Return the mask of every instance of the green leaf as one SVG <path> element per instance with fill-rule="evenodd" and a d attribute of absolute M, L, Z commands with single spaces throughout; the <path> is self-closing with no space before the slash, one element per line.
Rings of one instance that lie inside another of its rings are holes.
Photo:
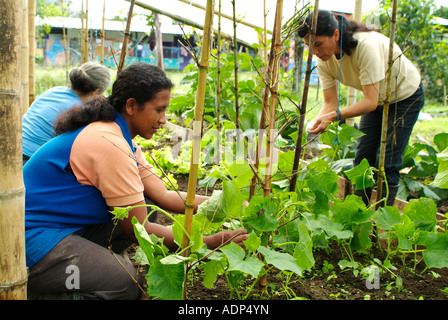
<path fill-rule="evenodd" d="M 355 143 L 359 137 L 364 136 L 365 134 L 357 129 L 353 126 L 350 126 L 346 124 L 341 124 L 341 129 L 338 133 L 338 139 L 341 145 L 346 146 L 350 144 Z"/>
<path fill-rule="evenodd" d="M 268 214 L 263 212 L 258 217 L 254 218 L 247 219 L 245 222 L 250 226 L 257 230 L 262 232 L 266 232 L 273 231 L 277 229 L 279 224 L 278 221 Z"/>
<path fill-rule="evenodd" d="M 299 241 L 296 246 L 294 250 L 293 256 L 298 267 L 304 270 L 309 270 L 315 264 L 315 260 L 313 254 L 313 242 L 305 225 L 303 224 L 298 225 L 299 237 Z"/>
<path fill-rule="evenodd" d="M 155 250 L 154 247 L 153 242 L 150 237 L 143 225 L 139 222 L 137 218 L 134 216 L 131 221 L 134 227 L 134 232 L 137 239 L 140 247 L 145 255 L 148 261 L 149 265 L 154 265 L 154 254 Z"/>
<path fill-rule="evenodd" d="M 447 132 L 443 132 L 435 135 L 433 140 L 439 151 L 441 152 L 446 149 L 448 148 L 448 134 Z"/>
<path fill-rule="evenodd" d="M 146 277 L 147 281 L 149 295 L 158 297 L 164 300 L 181 300 L 183 297 L 183 286 L 185 278 L 185 263 L 173 264 L 162 264 L 160 261 L 156 260 L 154 265 L 149 269 Z"/>
<path fill-rule="evenodd" d="M 379 208 L 374 214 L 374 220 L 377 225 L 382 229 L 387 231 L 391 229 L 393 225 L 397 224 L 401 222 L 401 215 L 398 209 L 399 208 L 387 206 L 383 208 Z"/>
<path fill-rule="evenodd" d="M 227 218 L 227 214 L 223 208 L 223 190 L 214 190 L 212 194 L 209 199 L 205 200 L 204 202 L 200 204 L 197 211 L 197 215 L 205 215 L 209 221 L 217 222 L 221 222 Z"/>
<path fill-rule="evenodd" d="M 248 206 L 245 211 L 245 216 L 250 217 L 257 217 L 258 219 L 258 215 L 263 214 L 274 215 L 277 211 L 277 205 L 275 201 L 270 197 L 257 196 L 253 196 L 250 201 Z"/>
<path fill-rule="evenodd" d="M 128 217 L 129 211 L 133 208 L 129 206 L 130 207 L 114 207 L 114 210 L 110 212 L 114 215 L 114 220 L 119 219 L 121 220 Z"/>
<path fill-rule="evenodd" d="M 201 229 L 201 224 L 197 220 L 193 219 L 192 222 L 190 238 L 190 246 L 191 244 L 190 251 L 195 252 L 199 250 L 203 245 L 203 239 Z M 175 222 L 172 228 L 173 233 L 174 237 L 176 243 L 180 246 L 182 245 L 184 233 L 184 228 L 183 230 L 185 215 L 178 215 L 174 217 Z"/>
<path fill-rule="evenodd" d="M 354 236 L 352 230 L 344 230 L 344 226 L 341 224 L 333 221 L 322 215 L 318 215 L 317 219 L 309 219 L 311 229 L 317 234 L 321 233 L 323 231 L 329 239 L 330 238 L 334 237 L 337 239 L 348 239 Z"/>
<path fill-rule="evenodd" d="M 437 155 L 437 160 L 439 163 L 438 171 L 434 181 L 430 184 L 439 188 L 448 189 L 448 148 L 447 148 L 442 152 Z"/>
<path fill-rule="evenodd" d="M 213 288 L 213 284 L 216 282 L 218 274 L 220 274 L 224 272 L 223 266 L 221 261 L 213 260 L 211 260 L 204 264 L 204 276 L 203 280 L 205 288 Z"/>
<path fill-rule="evenodd" d="M 437 221 L 436 219 L 437 207 L 434 201 L 430 199 L 426 198 L 420 198 L 418 199 L 411 199 L 407 205 L 403 208 L 403 214 L 409 217 L 414 223 L 416 229 L 427 231 L 434 231 L 435 226 Z"/>
<path fill-rule="evenodd" d="M 402 221 L 398 224 L 396 224 L 392 226 L 392 230 L 396 232 L 398 240 L 398 248 L 404 250 L 411 250 L 412 248 L 412 244 L 410 240 L 408 239 L 410 238 L 414 235 L 415 231 L 414 223 L 413 222 L 407 215 L 403 215 L 402 217 Z"/>
<path fill-rule="evenodd" d="M 256 235 L 254 231 L 252 231 L 249 235 L 249 237 L 243 242 L 246 249 L 247 250 L 252 251 L 256 251 L 258 247 L 259 247 L 261 243 L 261 239 Z"/>
<path fill-rule="evenodd" d="M 421 232 L 419 239 L 419 243 L 422 243 L 427 248 L 422 255 L 424 260 L 426 264 L 429 268 L 443 268 L 448 267 L 448 234 L 439 232 Z"/>
<path fill-rule="evenodd" d="M 355 185 L 355 189 L 358 190 L 371 187 L 373 186 L 375 181 L 373 177 L 373 172 L 367 160 L 363 159 L 360 164 L 353 168 L 349 170 L 343 172 L 351 182 Z"/>
<path fill-rule="evenodd" d="M 223 209 L 226 215 L 230 217 L 241 217 L 243 209 L 243 204 L 245 200 L 234 180 L 229 180 L 223 182 Z"/>
<path fill-rule="evenodd" d="M 263 246 L 259 246 L 258 251 L 265 257 L 266 263 L 267 263 L 272 265 L 278 269 L 284 271 L 291 271 L 295 273 L 300 276 L 302 275 L 302 269 L 298 266 L 294 257 L 286 253 L 278 252 L 270 249 Z"/>
<path fill-rule="evenodd" d="M 364 223 L 369 222 L 374 212 L 368 209 L 367 211 L 364 203 L 360 197 L 353 195 L 348 195 L 343 201 L 340 199 L 335 199 L 334 203 L 330 209 L 333 214 L 333 220 L 345 226 L 352 224 L 360 224 Z"/>
<path fill-rule="evenodd" d="M 308 179 L 308 185 L 311 191 L 317 191 L 322 192 L 328 195 L 334 195 L 339 191 L 337 183 L 339 179 L 338 175 L 333 171 L 329 170 L 314 176 Z"/>
<path fill-rule="evenodd" d="M 247 257 L 245 260 L 245 253 L 243 249 L 239 246 L 233 242 L 221 248 L 221 250 L 227 258 L 229 263 L 228 271 L 240 271 L 244 273 L 249 274 L 255 278 L 257 278 L 261 270 L 264 265 L 259 259 L 252 257 Z"/>

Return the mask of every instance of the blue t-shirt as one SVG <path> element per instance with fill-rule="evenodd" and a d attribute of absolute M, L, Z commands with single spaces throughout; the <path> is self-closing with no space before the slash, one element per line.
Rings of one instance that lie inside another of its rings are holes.
<path fill-rule="evenodd" d="M 93 186 L 81 184 L 67 168 L 73 143 L 78 135 L 86 127 L 83 127 L 75 131 L 67 132 L 56 137 L 41 147 L 25 165 L 23 171 L 25 190 L 25 225 L 26 259 L 27 266 L 31 267 L 47 254 L 58 242 L 68 235 L 89 225 L 102 223 L 110 221 L 112 217 L 107 204 L 100 191 Z M 124 137 L 135 153 L 130 133 L 125 120 L 120 114 L 116 113 L 115 121 L 120 127 Z"/>
<path fill-rule="evenodd" d="M 31 105 L 23 117 L 22 122 L 22 130 L 23 154 L 29 157 L 31 157 L 41 146 L 54 137 L 54 131 L 53 126 L 58 115 L 62 112 L 77 104 L 81 104 L 82 102 L 78 95 L 70 88 L 64 87 L 56 87 L 47 91 L 38 97 Z"/>

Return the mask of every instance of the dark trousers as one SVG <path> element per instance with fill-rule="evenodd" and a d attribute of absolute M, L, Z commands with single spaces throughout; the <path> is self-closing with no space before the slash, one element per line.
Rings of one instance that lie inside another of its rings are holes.
<path fill-rule="evenodd" d="M 89 226 L 64 238 L 47 254 L 43 258 L 30 268 L 28 280 L 28 295 L 30 299 L 93 299 L 116 300 L 134 300 L 139 298 L 141 292 L 135 281 L 142 287 L 143 279 L 131 262 L 117 254 L 128 248 L 133 243 L 117 225 L 114 229 L 114 225 L 112 221 L 102 224 Z M 73 279 L 76 275 L 79 280 L 79 288 L 74 288 L 75 281 Z M 157 211 L 147 219 L 151 222 L 155 221 Z M 107 249 L 110 243 L 114 255 Z M 152 204 L 147 197 L 145 203 Z M 148 212 L 153 211 L 148 206 Z"/>
<path fill-rule="evenodd" d="M 406 99 L 390 105 L 389 108 L 385 162 L 384 166 L 387 181 L 389 186 L 398 186 L 400 177 L 400 171 L 402 167 L 404 151 L 407 145 L 414 126 L 418 118 L 420 111 L 423 107 L 424 103 L 424 94 L 422 85 L 421 84 L 412 96 Z M 355 153 L 354 166 L 357 166 L 364 158 L 368 160 L 370 166 L 378 168 L 382 123 L 383 106 L 379 106 L 376 110 L 360 117 L 359 130 L 366 134 L 358 139 Z"/>
<path fill-rule="evenodd" d="M 137 300 L 141 292 L 130 275 L 142 285 L 142 278 L 138 275 L 136 270 L 131 263 L 120 255 L 111 253 L 107 248 L 113 227 L 112 222 L 104 224 L 91 226 L 64 238 L 46 255 L 41 260 L 31 267 L 28 279 L 28 296 L 32 299 L 71 299 L 70 296 L 86 299 L 95 299 L 116 300 L 120 299 L 129 300 Z M 117 226 L 112 238 L 112 250 L 119 252 L 129 246 L 131 242 Z M 76 276 L 79 280 L 79 287 L 74 287 L 75 281 L 70 278 Z"/>

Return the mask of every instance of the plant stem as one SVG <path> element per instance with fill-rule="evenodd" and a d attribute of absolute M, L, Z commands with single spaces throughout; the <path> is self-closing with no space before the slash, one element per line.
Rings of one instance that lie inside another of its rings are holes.
<path fill-rule="evenodd" d="M 319 5 L 319 0 L 315 0 L 314 10 L 313 17 L 313 23 L 310 30 L 309 49 L 308 53 L 304 84 L 301 107 L 300 108 L 300 114 L 298 132 L 296 143 L 296 147 L 293 165 L 293 171 L 292 179 L 290 185 L 290 191 L 295 191 L 296 185 L 298 165 L 299 163 L 300 155 L 302 151 L 301 141 L 302 141 L 304 123 L 306 111 L 307 101 L 309 88 L 309 84 L 311 76 L 311 66 L 313 57 L 314 43 L 315 33 L 317 29 L 317 21 Z"/>
<path fill-rule="evenodd" d="M 199 69 L 199 76 L 197 93 L 196 97 L 195 116 L 193 138 L 193 146 L 191 156 L 189 179 L 188 184 L 185 214 L 185 229 L 189 235 L 191 231 L 197 182 L 198 169 L 200 156 L 203 114 L 208 66 L 211 42 L 211 32 L 213 20 L 214 0 L 207 0 L 207 8 L 205 17 L 203 39 L 200 62 L 198 67 Z M 182 245 L 182 248 L 186 248 L 189 243 L 188 237 L 184 234 Z M 187 249 L 183 254 L 187 257 L 189 253 Z"/>

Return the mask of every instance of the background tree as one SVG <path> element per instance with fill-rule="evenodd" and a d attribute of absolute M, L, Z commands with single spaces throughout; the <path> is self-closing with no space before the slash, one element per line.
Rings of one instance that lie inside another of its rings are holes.
<path fill-rule="evenodd" d="M 425 89 L 425 95 L 428 99 L 443 102 L 443 86 L 448 84 L 448 61 L 446 58 L 448 55 L 448 42 L 444 40 L 442 35 L 443 27 L 435 23 L 435 9 L 434 0 L 423 1 L 419 0 L 400 0 L 397 10 L 396 34 L 395 41 L 402 49 L 410 60 L 416 64 L 421 73 Z M 379 0 L 379 10 L 374 13 L 379 19 L 379 28 L 381 33 L 388 36 L 390 28 L 391 0 Z"/>

